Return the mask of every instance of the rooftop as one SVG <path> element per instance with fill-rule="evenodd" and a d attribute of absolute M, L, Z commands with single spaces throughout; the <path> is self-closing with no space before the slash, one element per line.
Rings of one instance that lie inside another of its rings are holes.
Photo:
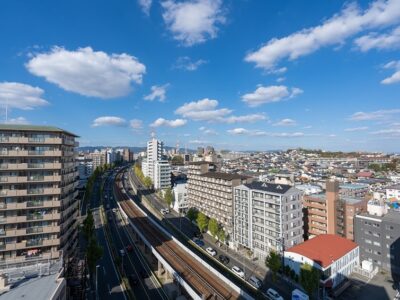
<path fill-rule="evenodd" d="M 279 194 L 284 194 L 293 186 L 289 185 L 282 184 L 268 183 L 256 181 L 250 183 L 244 185 L 250 189 L 259 190 L 261 190 L 267 192 Z"/>
<path fill-rule="evenodd" d="M 366 184 L 344 184 L 339 186 L 340 189 L 364 189 L 370 187 Z"/>
<path fill-rule="evenodd" d="M 229 181 L 237 179 L 247 179 L 250 177 L 237 174 L 226 173 L 220 172 L 208 172 L 201 175 L 201 176 L 218 179 L 221 179 Z"/>
<path fill-rule="evenodd" d="M 331 265 L 333 261 L 335 261 L 339 259 L 352 250 L 358 246 L 355 242 L 339 236 L 331 234 L 322 234 L 293 247 L 288 249 L 287 252 L 291 252 L 299 254 L 308 258 L 325 268 Z"/>
<path fill-rule="evenodd" d="M 18 131 L 22 131 L 51 132 L 65 133 L 71 135 L 75 137 L 79 137 L 78 136 L 72 133 L 57 127 L 49 126 L 29 125 L 9 124 L 0 124 L 0 130 Z"/>

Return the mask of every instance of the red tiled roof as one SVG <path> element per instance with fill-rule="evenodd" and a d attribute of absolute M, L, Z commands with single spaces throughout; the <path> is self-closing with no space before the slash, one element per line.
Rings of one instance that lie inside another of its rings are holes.
<path fill-rule="evenodd" d="M 357 175 L 357 177 L 372 177 L 373 173 L 371 172 L 359 172 Z"/>
<path fill-rule="evenodd" d="M 323 234 L 318 236 L 304 242 L 291 248 L 287 249 L 287 252 L 291 252 L 299 254 L 308 258 L 312 260 L 320 265 L 324 268 L 328 267 L 332 262 L 337 260 L 358 246 L 355 242 L 339 236 L 331 234 Z"/>

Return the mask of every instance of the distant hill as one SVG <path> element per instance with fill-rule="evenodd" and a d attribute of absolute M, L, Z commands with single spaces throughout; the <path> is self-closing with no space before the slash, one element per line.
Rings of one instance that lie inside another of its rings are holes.
<path fill-rule="evenodd" d="M 99 150 L 110 148 L 115 149 L 128 148 L 135 153 L 146 151 L 146 147 L 139 147 L 119 146 L 115 147 L 99 146 L 84 146 L 82 147 L 78 147 L 77 150 L 79 152 L 94 152 L 96 149 Z M 167 146 L 163 147 L 168 151 L 172 149 L 174 149 L 174 147 Z M 195 153 L 196 151 L 191 149 L 187 149 L 187 152 L 190 153 Z M 183 151 L 184 153 L 184 149 L 180 149 L 181 154 Z"/>

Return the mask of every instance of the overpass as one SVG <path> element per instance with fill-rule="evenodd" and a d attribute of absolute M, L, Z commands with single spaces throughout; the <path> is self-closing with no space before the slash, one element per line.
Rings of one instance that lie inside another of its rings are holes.
<path fill-rule="evenodd" d="M 252 297 L 194 253 L 181 243 L 150 216 L 149 216 L 129 197 L 122 182 L 122 173 L 118 173 L 115 180 L 114 191 L 119 206 L 140 240 L 145 244 L 152 253 L 158 262 L 159 274 L 163 271 L 176 282 L 180 284 L 193 299 L 210 299 L 220 300 L 224 299 L 228 300 L 239 299 L 254 299 Z"/>

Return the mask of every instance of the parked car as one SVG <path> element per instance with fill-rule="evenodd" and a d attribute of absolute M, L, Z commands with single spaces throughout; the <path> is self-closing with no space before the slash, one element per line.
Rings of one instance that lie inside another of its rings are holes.
<path fill-rule="evenodd" d="M 233 266 L 231 270 L 238 276 L 242 278 L 245 278 L 245 274 L 243 270 L 240 268 L 236 266 Z"/>
<path fill-rule="evenodd" d="M 139 281 L 136 275 L 135 274 L 131 274 L 129 275 L 128 276 L 129 284 L 132 286 L 136 286 L 139 282 Z"/>
<path fill-rule="evenodd" d="M 169 208 L 165 208 L 165 210 L 164 208 L 165 214 L 169 214 L 170 212 Z"/>
<path fill-rule="evenodd" d="M 160 211 L 162 215 L 166 215 L 167 213 L 165 209 L 161 209 Z"/>
<path fill-rule="evenodd" d="M 128 252 L 132 252 L 133 250 L 132 244 L 131 246 L 130 244 L 126 246 L 127 253 Z"/>
<path fill-rule="evenodd" d="M 124 249 L 120 249 L 119 252 L 121 256 L 125 256 L 125 254 L 126 254 Z"/>
<path fill-rule="evenodd" d="M 271 288 L 270 287 L 267 291 L 267 295 L 270 299 L 275 300 L 284 300 L 284 298 L 275 290 Z"/>
<path fill-rule="evenodd" d="M 230 260 L 229 257 L 226 256 L 221 254 L 220 256 L 219 254 L 219 261 L 224 264 L 226 265 L 228 264 Z"/>
<path fill-rule="evenodd" d="M 248 281 L 251 285 L 258 289 L 260 289 L 262 286 L 262 281 L 255 276 L 254 275 L 250 277 Z"/>
<path fill-rule="evenodd" d="M 205 244 L 202 240 L 198 239 L 196 239 L 195 238 L 194 243 L 200 247 L 203 247 Z"/>
<path fill-rule="evenodd" d="M 216 256 L 217 254 L 216 250 L 212 249 L 214 248 L 209 247 L 207 249 L 206 247 L 206 252 L 212 256 Z"/>

